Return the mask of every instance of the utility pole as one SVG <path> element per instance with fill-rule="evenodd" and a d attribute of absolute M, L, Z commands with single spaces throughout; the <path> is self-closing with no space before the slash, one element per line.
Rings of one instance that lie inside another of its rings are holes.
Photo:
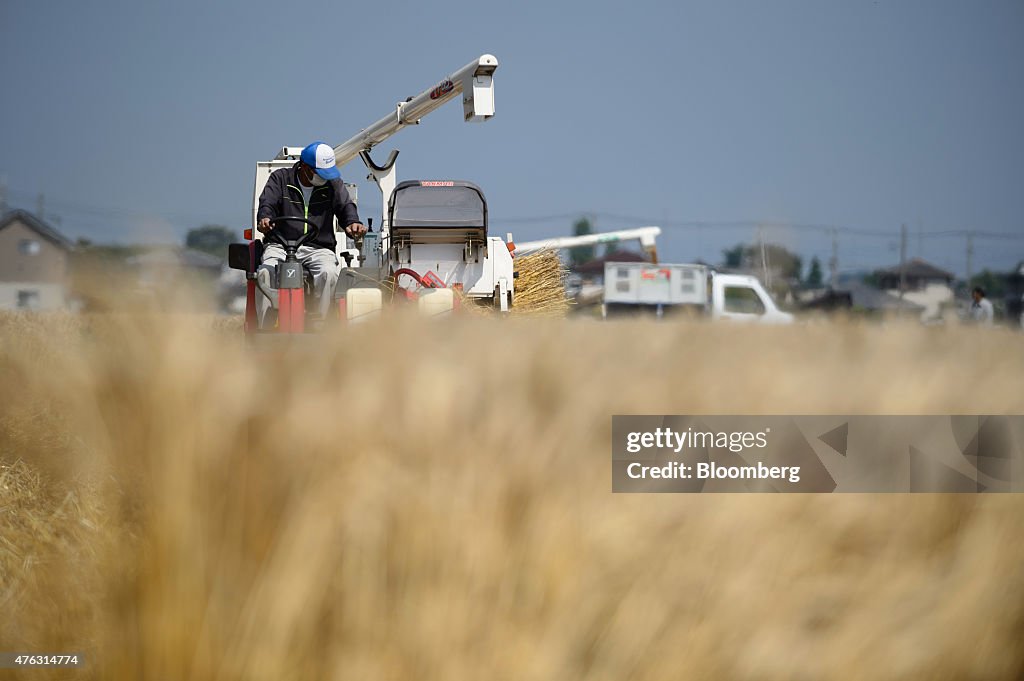
<path fill-rule="evenodd" d="M 904 296 L 906 280 L 905 279 L 907 239 L 907 230 L 905 222 L 901 227 L 900 257 L 899 272 L 900 281 L 899 282 L 899 298 L 902 300 Z"/>
<path fill-rule="evenodd" d="M 37 208 L 36 213 L 37 217 L 40 221 L 44 221 L 44 193 L 40 192 L 37 198 Z"/>
<path fill-rule="evenodd" d="M 834 226 L 831 230 L 832 244 L 832 254 L 829 261 L 830 275 L 830 286 L 834 291 L 837 287 L 838 283 L 838 247 L 837 230 Z"/>
<path fill-rule="evenodd" d="M 771 283 L 768 271 L 766 250 L 764 238 L 763 227 L 759 227 L 758 231 L 760 244 L 761 258 L 763 276 L 766 288 L 771 289 Z"/>
<path fill-rule="evenodd" d="M 966 283 L 969 290 L 971 286 L 971 281 L 973 274 L 973 256 L 974 252 L 973 239 L 973 231 L 968 229 L 966 236 Z"/>
<path fill-rule="evenodd" d="M 697 249 L 697 258 L 703 260 L 703 225 L 698 222 L 696 227 L 697 239 L 696 237 Z"/>

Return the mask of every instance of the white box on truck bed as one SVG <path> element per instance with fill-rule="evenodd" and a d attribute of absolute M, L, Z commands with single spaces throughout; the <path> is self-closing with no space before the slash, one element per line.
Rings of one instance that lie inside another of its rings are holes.
<path fill-rule="evenodd" d="M 610 263 L 606 264 L 604 300 L 607 303 L 669 305 L 707 305 L 707 267 L 695 264 L 660 264 L 625 262 L 621 263 Z"/>

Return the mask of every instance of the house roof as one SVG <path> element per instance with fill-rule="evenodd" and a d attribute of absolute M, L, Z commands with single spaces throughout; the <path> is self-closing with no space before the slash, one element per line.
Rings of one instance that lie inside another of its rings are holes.
<path fill-rule="evenodd" d="M 149 267 L 157 267 L 164 266 L 198 268 L 220 269 L 222 265 L 222 259 L 198 250 L 176 247 L 158 247 L 131 257 L 125 261 L 130 265 Z"/>
<path fill-rule="evenodd" d="M 924 306 L 890 294 L 859 281 L 852 281 L 840 288 L 850 293 L 853 306 L 869 310 L 893 310 L 911 312 L 920 312 L 924 310 Z"/>
<path fill-rule="evenodd" d="M 605 262 L 644 262 L 648 259 L 641 254 L 633 251 L 623 250 L 615 250 L 601 257 L 595 258 L 584 263 L 572 269 L 574 272 L 586 275 L 604 275 Z"/>
<path fill-rule="evenodd" d="M 943 279 L 951 281 L 955 278 L 954 274 L 938 267 L 920 258 L 912 258 L 905 263 L 904 270 L 905 276 L 909 278 L 926 279 Z M 899 265 L 879 270 L 876 272 L 880 275 L 899 277 L 901 269 Z"/>
<path fill-rule="evenodd" d="M 15 222 L 19 222 L 56 245 L 66 250 L 70 250 L 75 246 L 72 242 L 55 229 L 28 211 L 16 209 L 0 217 L 0 231 Z"/>

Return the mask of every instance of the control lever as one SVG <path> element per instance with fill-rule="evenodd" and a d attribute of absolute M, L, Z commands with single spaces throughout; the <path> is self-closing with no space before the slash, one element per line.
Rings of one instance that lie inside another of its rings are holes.
<path fill-rule="evenodd" d="M 363 235 L 354 238 L 354 244 L 359 253 L 358 260 L 360 268 L 364 265 L 366 258 L 364 251 L 364 239 Z M 367 232 L 372 232 L 372 216 L 367 219 Z"/>

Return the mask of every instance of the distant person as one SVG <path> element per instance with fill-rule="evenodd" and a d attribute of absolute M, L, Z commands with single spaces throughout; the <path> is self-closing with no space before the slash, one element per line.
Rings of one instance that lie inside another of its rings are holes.
<path fill-rule="evenodd" d="M 271 173 L 259 199 L 256 228 L 264 234 L 277 230 L 285 240 L 297 240 L 309 227 L 302 222 L 292 221 L 271 224 L 271 217 L 304 217 L 319 226 L 319 233 L 315 239 L 299 248 L 295 256 L 313 276 L 314 293 L 319 299 L 319 312 L 321 320 L 326 318 L 332 302 L 334 289 L 340 273 L 333 222 L 335 216 L 348 236 L 357 237 L 367 233 L 359 218 L 357 209 L 341 179 L 333 149 L 325 143 L 315 142 L 302 149 L 299 161 L 289 168 L 282 168 Z M 261 284 L 268 286 L 276 271 L 277 264 L 285 259 L 285 251 L 280 245 L 271 243 L 266 246 L 258 273 Z M 271 301 L 261 298 L 260 320 L 261 326 Z"/>
<path fill-rule="evenodd" d="M 972 292 L 972 296 L 973 302 L 970 308 L 970 318 L 973 323 L 984 326 L 992 326 L 994 318 L 993 304 L 987 298 L 984 290 L 980 287 L 975 287 Z"/>

